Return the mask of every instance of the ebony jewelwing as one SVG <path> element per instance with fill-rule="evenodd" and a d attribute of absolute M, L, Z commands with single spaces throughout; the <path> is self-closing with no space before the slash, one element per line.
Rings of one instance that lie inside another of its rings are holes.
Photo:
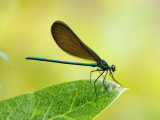
<path fill-rule="evenodd" d="M 99 69 L 91 71 L 90 74 L 90 83 L 91 81 L 91 73 L 96 71 L 100 72 L 100 74 L 96 80 L 94 82 L 94 86 L 96 95 L 97 97 L 95 82 L 96 84 L 96 82 L 100 76 L 103 76 L 103 81 L 104 86 L 105 86 L 104 81 L 106 77 L 108 72 L 110 72 L 109 74 L 113 79 L 114 81 L 123 87 L 119 82 L 114 79 L 112 72 L 113 72 L 116 70 L 115 65 L 109 66 L 106 61 L 102 60 L 95 52 L 80 40 L 79 38 L 64 22 L 60 21 L 55 21 L 57 22 L 54 22 L 51 28 L 51 32 L 54 39 L 58 46 L 65 52 L 71 55 L 85 59 L 94 61 L 97 63 L 84 63 L 74 62 L 64 61 L 48 59 L 44 58 L 32 57 L 28 57 L 25 59 L 35 60 L 51 62 L 61 63 L 64 64 L 79 65 L 84 66 L 99 67 Z M 102 75 L 106 72 L 105 76 Z"/>

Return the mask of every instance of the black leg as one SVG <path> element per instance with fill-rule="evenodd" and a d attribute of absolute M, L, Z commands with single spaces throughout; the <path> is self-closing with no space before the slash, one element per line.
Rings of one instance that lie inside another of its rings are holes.
<path fill-rule="evenodd" d="M 119 83 L 119 82 L 115 80 L 111 71 L 110 70 L 110 75 L 116 83 L 117 83 L 121 86 L 123 87 L 123 85 Z"/>
<path fill-rule="evenodd" d="M 108 73 L 108 72 L 107 70 L 103 80 L 103 85 L 105 86 L 104 82 L 106 77 Z"/>
<path fill-rule="evenodd" d="M 103 80 L 103 84 L 104 88 L 107 92 L 108 94 L 109 92 L 109 91 L 105 84 L 104 83 L 106 77 L 108 73 L 108 71 L 107 69 L 105 76 L 105 78 Z M 109 93 L 108 96 L 109 98 Z"/>
<path fill-rule="evenodd" d="M 101 69 L 96 69 L 98 70 L 94 70 L 90 72 L 90 84 L 91 82 L 91 76 L 92 72 L 100 71 L 104 71 Z"/>
<path fill-rule="evenodd" d="M 105 78 L 102 74 L 103 79 L 105 79 Z M 99 70 L 98 72 L 101 74 L 101 72 Z M 103 71 L 103 70 L 102 69 L 102 71 Z"/>
<path fill-rule="evenodd" d="M 95 83 L 96 83 L 98 79 L 105 71 L 103 71 L 94 82 L 94 85 L 96 97 L 98 100 L 98 96 L 97 95 Z"/>

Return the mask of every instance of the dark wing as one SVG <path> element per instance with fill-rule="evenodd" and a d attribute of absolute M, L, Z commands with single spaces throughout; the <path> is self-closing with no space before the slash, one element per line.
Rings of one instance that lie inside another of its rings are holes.
<path fill-rule="evenodd" d="M 92 60 L 97 62 L 101 61 L 101 59 L 95 52 L 82 42 L 74 32 L 64 23 L 60 21 L 55 21 L 57 22 L 54 22 L 51 28 L 51 32 L 54 39 L 57 44 L 61 49 L 70 54 L 74 56 L 79 57 L 85 59 Z"/>

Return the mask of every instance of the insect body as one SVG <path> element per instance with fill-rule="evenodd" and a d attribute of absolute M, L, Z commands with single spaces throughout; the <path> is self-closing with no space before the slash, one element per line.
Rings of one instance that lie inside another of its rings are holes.
<path fill-rule="evenodd" d="M 101 59 L 94 51 L 81 41 L 77 35 L 63 22 L 59 21 L 55 21 L 57 22 L 54 22 L 51 28 L 51 32 L 54 39 L 58 46 L 65 52 L 71 55 L 82 58 L 88 60 L 94 61 L 96 63 L 84 63 L 74 62 L 64 61 L 48 59 L 44 58 L 32 57 L 28 57 L 25 59 L 35 60 L 51 62 L 61 63 L 65 64 L 78 65 L 84 66 L 99 67 L 99 69 L 91 71 L 90 74 L 90 83 L 91 81 L 91 73 L 96 71 L 100 72 L 100 74 L 96 80 L 94 82 L 95 92 L 97 97 L 96 86 L 95 87 L 96 82 L 100 76 L 103 76 L 104 79 L 103 80 L 103 84 L 108 72 L 109 72 L 109 74 L 113 79 L 115 81 L 122 86 L 119 82 L 114 79 L 112 72 L 113 72 L 116 70 L 114 65 L 113 65 L 110 67 L 107 63 L 107 62 Z M 106 73 L 104 77 L 103 75 L 104 73 L 105 71 Z"/>

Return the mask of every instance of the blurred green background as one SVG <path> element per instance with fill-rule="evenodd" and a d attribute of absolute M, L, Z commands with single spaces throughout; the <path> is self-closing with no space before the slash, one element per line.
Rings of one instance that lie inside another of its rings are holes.
<path fill-rule="evenodd" d="M 155 0 L 108 0 L 104 1 L 94 0 L 49 0 L 45 1 L 39 0 L 0 0 L 0 51 L 3 51 L 8 56 L 11 66 L 8 70 L 7 65 L 0 57 L 0 76 L 1 90 L 0 94 L 1 100 L 5 99 L 25 93 L 32 92 L 45 87 L 64 82 L 82 79 L 89 79 L 89 72 L 95 68 L 59 64 L 35 61 L 26 61 L 25 57 L 31 56 L 70 61 L 85 62 L 83 60 L 72 57 L 65 53 L 57 46 L 52 37 L 50 32 L 50 28 L 53 22 L 57 20 L 61 20 L 68 24 L 81 39 L 85 43 L 95 51 L 101 58 L 106 60 L 109 65 L 115 64 L 117 69 L 114 75 L 117 80 L 129 89 L 124 93 L 106 110 L 97 117 L 96 120 L 160 120 L 160 76 L 158 76 L 160 67 L 160 29 L 159 18 L 160 16 L 159 1 Z M 97 74 L 94 74 L 94 78 L 96 78 Z M 111 79 L 109 76 L 107 79 Z"/>

